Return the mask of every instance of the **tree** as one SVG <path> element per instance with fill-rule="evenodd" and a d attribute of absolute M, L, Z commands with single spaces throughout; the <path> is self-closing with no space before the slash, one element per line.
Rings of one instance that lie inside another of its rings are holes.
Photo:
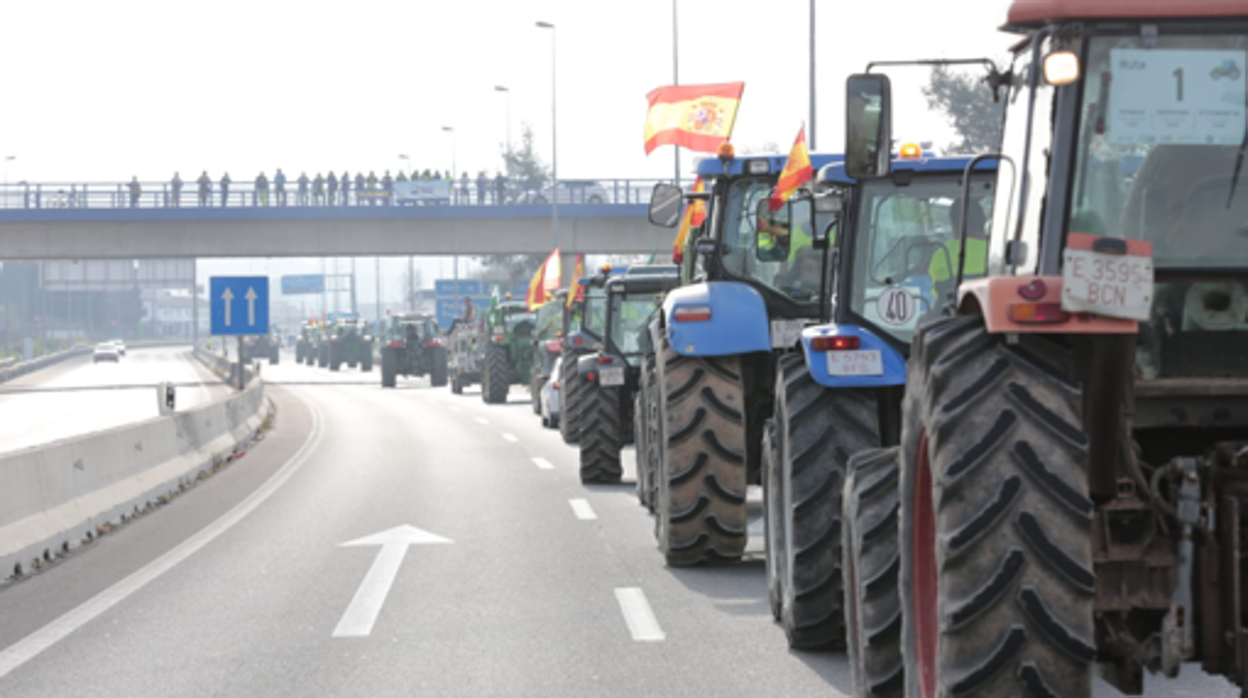
<path fill-rule="evenodd" d="M 549 170 L 537 154 L 534 146 L 535 138 L 531 124 L 523 123 L 519 146 L 514 148 L 502 147 L 501 153 L 507 178 L 512 182 L 528 187 L 535 183 L 544 183 L 550 179 Z M 476 258 L 483 268 L 478 277 L 490 283 L 498 283 L 506 292 L 522 282 L 528 282 L 545 259 L 546 255 L 523 254 L 519 255 L 483 255 Z"/>
<path fill-rule="evenodd" d="M 504 146 L 501 150 L 506 176 L 513 181 L 528 182 L 534 181 L 545 182 L 550 178 L 549 170 L 535 151 L 534 146 L 535 138 L 531 124 L 526 122 L 522 126 L 520 144 L 518 148 L 511 148 Z"/>
<path fill-rule="evenodd" d="M 499 284 L 504 292 L 508 292 L 522 282 L 528 282 L 536 272 L 547 256 L 540 254 L 519 254 L 517 255 L 486 255 L 477 257 L 478 262 L 483 266 L 477 277 L 491 284 Z"/>
<path fill-rule="evenodd" d="M 946 153 L 973 153 L 994 152 L 998 150 L 1001 128 L 1000 104 L 994 102 L 992 92 L 982 79 L 968 74 L 951 72 L 947 66 L 937 66 L 933 68 L 929 84 L 922 89 L 930 109 L 944 111 L 961 140 L 946 148 Z"/>

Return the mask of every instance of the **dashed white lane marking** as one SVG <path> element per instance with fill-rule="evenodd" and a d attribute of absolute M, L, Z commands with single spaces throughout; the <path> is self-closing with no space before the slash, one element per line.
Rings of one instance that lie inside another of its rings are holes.
<path fill-rule="evenodd" d="M 665 641 L 665 635 L 658 623 L 643 592 L 640 588 L 615 588 L 615 595 L 632 637 L 634 641 L 643 642 Z"/>
<path fill-rule="evenodd" d="M 598 517 L 587 500 L 583 499 L 571 499 L 569 502 L 577 518 L 581 520 L 596 520 Z"/>
<path fill-rule="evenodd" d="M 312 419 L 309 436 L 294 455 L 259 488 L 225 514 L 152 562 L 40 629 L 0 652 L 0 679 L 106 612 L 206 546 L 238 523 L 275 493 L 307 460 L 315 452 L 323 436 L 322 419 L 315 404 L 308 403 Z"/>
<path fill-rule="evenodd" d="M 503 433 L 502 438 L 508 441 L 513 442 L 518 442 L 518 438 L 514 435 L 509 433 Z"/>
<path fill-rule="evenodd" d="M 488 425 L 489 424 L 489 420 L 485 418 L 481 417 L 476 417 L 475 420 L 479 423 L 484 425 Z"/>
<path fill-rule="evenodd" d="M 543 458 L 535 457 L 531 459 L 536 466 L 540 469 L 547 470 L 553 470 L 554 466 L 550 462 Z"/>

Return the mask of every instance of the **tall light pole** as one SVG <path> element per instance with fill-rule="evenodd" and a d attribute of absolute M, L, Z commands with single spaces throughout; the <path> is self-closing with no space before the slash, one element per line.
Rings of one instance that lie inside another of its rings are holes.
<path fill-rule="evenodd" d="M 452 157 L 451 179 L 454 180 L 457 168 L 456 163 L 456 156 L 455 129 L 450 126 L 443 126 L 441 130 L 450 134 L 451 139 Z"/>
<path fill-rule="evenodd" d="M 407 161 L 410 167 L 410 159 L 409 155 L 405 154 L 399 154 L 397 158 L 401 161 Z M 403 168 L 402 164 L 400 167 Z"/>
<path fill-rule="evenodd" d="M 414 257 L 409 254 L 408 265 L 408 275 L 407 298 L 404 307 L 408 310 L 414 310 L 411 299 L 414 297 L 414 290 L 412 287 L 412 277 L 414 262 Z M 410 157 L 406 154 L 399 154 L 398 156 L 401 161 L 407 161 L 410 167 Z M 417 179 L 417 174 L 413 169 L 412 178 L 413 180 Z M 380 304 L 380 280 L 378 286 L 379 306 Z M 378 276 L 380 276 L 379 260 L 378 262 Z"/>
<path fill-rule="evenodd" d="M 673 85 L 679 85 L 679 73 L 678 28 L 678 0 L 672 0 L 673 66 Z M 674 173 L 674 181 L 676 186 L 680 187 L 680 151 L 679 147 L 673 147 L 675 168 Z"/>
<path fill-rule="evenodd" d="M 552 157 L 551 161 L 552 175 L 552 226 L 553 248 L 557 248 L 559 244 L 558 207 L 559 192 L 558 188 L 557 161 L 557 83 L 556 37 L 555 24 L 547 22 L 539 21 L 535 23 L 538 28 L 550 30 L 552 58 L 552 85 L 551 92 L 552 100 L 551 104 L 552 116 Z"/>
<path fill-rule="evenodd" d="M 506 93 L 506 147 L 509 154 L 511 151 L 511 121 L 510 117 L 511 113 L 511 100 L 509 87 L 504 86 L 495 86 L 494 91 L 499 92 Z"/>
<path fill-rule="evenodd" d="M 809 7 L 810 14 L 809 25 L 809 52 L 810 56 L 809 85 L 809 146 L 812 151 L 816 150 L 816 64 L 815 59 L 816 43 L 815 0 L 810 0 Z"/>

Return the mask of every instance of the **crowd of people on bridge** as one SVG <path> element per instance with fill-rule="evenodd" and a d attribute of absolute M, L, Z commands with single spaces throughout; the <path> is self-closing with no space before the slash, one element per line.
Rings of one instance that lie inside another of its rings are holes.
<path fill-rule="evenodd" d="M 379 177 L 373 171 L 350 174 L 347 170 L 338 175 L 331 171 L 326 176 L 319 172 L 310 178 L 304 171 L 292 183 L 279 167 L 271 178 L 264 172 L 257 174 L 250 192 L 251 202 L 246 201 L 247 193 L 241 193 L 242 201 L 235 200 L 233 205 L 274 206 L 290 206 L 289 193 L 293 189 L 296 206 L 363 206 L 392 205 L 409 201 L 413 202 L 471 204 L 482 205 L 498 205 L 513 201 L 517 187 L 500 172 L 492 178 L 481 170 L 474 181 L 466 170 L 456 181 L 450 171 L 442 172 L 435 170 L 412 171 L 410 175 L 402 171 L 393 177 L 388 169 Z M 199 207 L 229 206 L 233 180 L 227 172 L 215 181 L 205 170 L 196 181 Z M 181 208 L 185 182 L 176 171 L 169 183 L 164 205 Z M 138 207 L 143 193 L 142 185 L 136 175 L 128 184 L 130 207 Z M 408 183 L 437 184 L 433 187 L 408 186 Z"/>

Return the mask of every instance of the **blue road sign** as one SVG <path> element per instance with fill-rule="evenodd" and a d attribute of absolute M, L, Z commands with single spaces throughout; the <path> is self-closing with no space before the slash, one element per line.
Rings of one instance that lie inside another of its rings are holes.
<path fill-rule="evenodd" d="M 261 335 L 269 333 L 269 279 L 265 277 L 211 277 L 210 282 L 210 300 L 211 334 L 219 336 L 246 335 Z"/>
<path fill-rule="evenodd" d="M 325 291 L 324 276 L 320 274 L 308 274 L 306 275 L 282 275 L 281 280 L 281 290 L 283 295 L 310 294 L 319 294 Z"/>
<path fill-rule="evenodd" d="M 437 298 L 436 303 L 436 318 L 440 327 L 444 329 L 448 328 L 453 321 L 463 315 L 464 306 L 462 298 Z M 491 300 L 488 296 L 471 298 L 479 316 L 488 310 Z"/>
<path fill-rule="evenodd" d="M 461 299 L 465 296 L 472 297 L 476 297 L 482 295 L 482 283 L 478 280 L 461 280 L 457 281 L 453 279 L 440 279 L 435 281 L 435 295 L 438 297 L 457 297 Z"/>

